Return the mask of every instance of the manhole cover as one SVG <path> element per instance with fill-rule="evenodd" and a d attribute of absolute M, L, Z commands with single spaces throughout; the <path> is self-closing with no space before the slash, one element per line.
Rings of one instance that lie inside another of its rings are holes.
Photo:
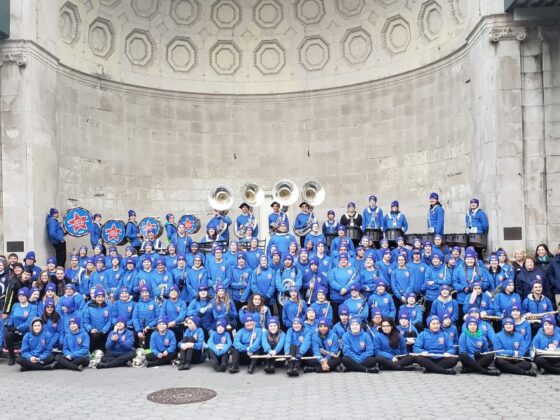
<path fill-rule="evenodd" d="M 147 396 L 148 400 L 156 403 L 173 405 L 186 404 L 206 401 L 215 397 L 218 394 L 213 390 L 205 388 L 188 387 L 184 388 L 173 388 L 165 389 L 152 393 Z"/>

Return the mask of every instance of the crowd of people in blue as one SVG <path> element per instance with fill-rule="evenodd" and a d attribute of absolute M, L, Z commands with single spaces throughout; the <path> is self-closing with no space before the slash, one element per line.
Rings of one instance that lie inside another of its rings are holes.
<path fill-rule="evenodd" d="M 8 351 L 8 365 L 19 364 L 21 370 L 69 369 L 79 371 L 90 364 L 90 356 L 100 349 L 104 356 L 94 365 L 99 369 L 132 365 L 132 360 L 145 354 L 147 367 L 174 364 L 184 371 L 209 359 L 217 372 L 237 373 L 243 364 L 251 375 L 260 367 L 269 375 L 284 366 L 289 377 L 300 373 L 346 371 L 376 373 L 380 370 L 414 370 L 420 367 L 425 373 L 456 374 L 455 366 L 461 361 L 460 373 L 537 375 L 532 363 L 543 373 L 560 374 L 560 331 L 557 327 L 556 293 L 560 291 L 560 255 L 554 256 L 544 243 L 538 246 L 533 257 L 520 250 L 510 257 L 501 247 L 489 253 L 486 262 L 472 247 L 446 246 L 444 240 L 444 211 L 437 194 L 431 193 L 427 225 L 432 240 L 396 238 L 393 244 L 382 238 L 375 242 L 365 235 L 357 240 L 346 236 L 349 225 L 364 230 L 373 226 L 382 230 L 397 227 L 406 233 L 408 226 L 396 200 L 389 211 L 385 216 L 372 195 L 361 216 L 349 202 L 348 211 L 339 222 L 332 210 L 321 227 L 304 202 L 293 228 L 311 228 L 299 241 L 289 231 L 289 219 L 275 201 L 268 219 L 271 235 L 265 248 L 259 246 L 254 225 L 246 225 L 251 215 L 245 202 L 233 228 L 246 236 L 230 241 L 228 230 L 233 221 L 220 212 L 208 223 L 205 236 L 195 242 L 181 225 L 175 226 L 173 214 L 168 214 L 163 241 L 141 236 L 134 211 L 130 209 L 126 230 L 129 243 L 121 256 L 116 247 L 105 248 L 99 235 L 91 232 L 92 253 L 84 246 L 66 262 L 65 240 L 57 209 L 51 209 L 47 218 L 47 232 L 58 256 L 48 258 L 44 267 L 37 264 L 35 252 L 28 252 L 21 263 L 15 254 L 0 258 L 1 317 L 0 340 Z M 466 232 L 488 233 L 488 219 L 474 198 L 465 217 Z M 212 244 L 209 253 L 201 252 L 200 243 Z"/>

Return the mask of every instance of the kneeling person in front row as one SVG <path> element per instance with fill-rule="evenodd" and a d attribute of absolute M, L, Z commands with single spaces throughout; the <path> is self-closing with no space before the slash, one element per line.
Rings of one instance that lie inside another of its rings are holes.
<path fill-rule="evenodd" d="M 169 364 L 177 357 L 176 348 L 176 342 L 175 335 L 172 331 L 168 329 L 168 319 L 165 317 L 160 317 L 157 321 L 157 330 L 150 336 L 150 347 L 151 353 L 146 356 L 148 362 L 147 367 L 159 366 Z"/>
<path fill-rule="evenodd" d="M 133 332 L 127 329 L 127 318 L 122 316 L 117 319 L 114 330 L 109 333 L 105 344 L 106 352 L 96 367 L 99 369 L 106 368 L 123 367 L 134 358 L 135 353 L 133 348 L 134 342 Z"/>
<path fill-rule="evenodd" d="M 299 317 L 295 317 L 292 322 L 292 327 L 288 329 L 284 346 L 284 354 L 292 356 L 288 363 L 288 369 L 287 374 L 294 377 L 299 375 L 298 370 L 301 362 L 301 358 L 309 351 L 311 344 L 311 332 L 309 328 L 305 329 L 303 326 L 303 320 Z"/>

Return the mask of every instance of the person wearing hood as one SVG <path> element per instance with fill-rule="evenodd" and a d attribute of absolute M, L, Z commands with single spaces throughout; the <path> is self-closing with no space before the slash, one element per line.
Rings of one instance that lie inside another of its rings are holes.
<path fill-rule="evenodd" d="M 451 287 L 448 285 L 440 285 L 440 294 L 436 300 L 432 303 L 430 315 L 437 315 L 441 319 L 446 312 L 450 316 L 453 323 L 457 323 L 459 316 L 459 308 L 457 303 L 451 296 Z"/>
<path fill-rule="evenodd" d="M 23 335 L 29 331 L 29 320 L 36 316 L 35 308 L 29 302 L 30 291 L 27 287 L 19 288 L 17 295 L 19 301 L 14 305 L 6 323 L 5 342 L 9 355 L 9 360 L 8 365 L 15 365 L 15 344 L 23 339 Z"/>
<path fill-rule="evenodd" d="M 50 370 L 55 359 L 52 353 L 52 338 L 48 332 L 43 327 L 43 319 L 36 317 L 31 320 L 31 327 L 29 332 L 27 332 L 23 338 L 20 355 L 15 361 L 21 366 L 20 371 L 33 370 Z"/>
<path fill-rule="evenodd" d="M 342 361 L 345 370 L 350 371 L 370 373 L 378 373 L 377 362 L 375 358 L 376 351 L 374 343 L 374 338 L 369 334 L 362 330 L 361 322 L 361 318 L 351 318 L 349 331 L 344 334 L 342 341 L 343 354 Z"/>
<path fill-rule="evenodd" d="M 556 327 L 557 323 L 553 315 L 545 315 L 542 319 L 542 327 L 534 338 L 531 346 L 536 350 L 545 350 L 554 352 L 558 352 L 560 344 L 560 330 Z M 545 355 L 535 355 L 534 361 L 539 369 L 551 374 L 560 374 L 560 358 L 556 357 L 548 357 Z"/>
<path fill-rule="evenodd" d="M 85 331 L 81 329 L 81 318 L 75 315 L 69 317 L 68 322 L 68 331 L 64 338 L 62 355 L 56 356 L 56 367 L 76 371 L 82 371 L 84 367 L 89 366 L 90 356 L 89 350 L 90 344 L 90 340 L 89 335 Z"/>
<path fill-rule="evenodd" d="M 457 364 L 458 359 L 455 355 L 455 349 L 451 338 L 442 330 L 440 318 L 436 315 L 430 315 L 427 319 L 427 328 L 419 334 L 413 347 L 413 352 L 419 354 L 416 358 L 416 362 L 424 368 L 424 373 L 434 373 L 451 375 L 455 375 L 453 368 Z"/>
<path fill-rule="evenodd" d="M 509 317 L 504 317 L 502 321 L 503 330 L 495 335 L 494 344 L 494 351 L 496 351 L 495 366 L 503 373 L 509 373 L 519 375 L 536 376 L 536 374 L 532 369 L 532 365 L 530 361 L 525 358 L 531 343 L 524 338 L 521 334 L 515 331 L 515 322 L 513 318 Z"/>
<path fill-rule="evenodd" d="M 494 370 L 490 370 L 489 367 L 494 360 L 495 354 L 489 352 L 489 343 L 485 336 L 479 328 L 479 319 L 472 317 L 467 317 L 465 322 L 466 328 L 461 335 L 459 339 L 459 355 L 462 365 L 461 374 L 476 372 L 491 376 L 498 376 L 501 372 Z"/>
<path fill-rule="evenodd" d="M 189 370 L 192 364 L 198 364 L 203 363 L 205 359 L 205 355 L 203 351 L 204 343 L 204 331 L 199 326 L 201 323 L 201 319 L 197 316 L 190 316 L 185 320 L 186 326 L 184 332 L 182 341 L 178 344 L 179 356 L 179 363 L 178 370 Z"/>
<path fill-rule="evenodd" d="M 134 337 L 132 331 L 127 328 L 127 318 L 123 316 L 119 316 L 112 331 L 108 333 L 105 345 L 106 351 L 100 362 L 96 366 L 97 369 L 120 367 L 128 366 L 126 364 L 133 359 L 135 355 L 133 347 L 134 343 Z"/>
<path fill-rule="evenodd" d="M 62 228 L 58 219 L 59 217 L 59 212 L 56 208 L 51 208 L 46 218 L 46 223 L 48 235 L 49 240 L 53 246 L 55 250 L 57 263 L 64 268 L 66 261 L 66 250 L 65 233 Z"/>

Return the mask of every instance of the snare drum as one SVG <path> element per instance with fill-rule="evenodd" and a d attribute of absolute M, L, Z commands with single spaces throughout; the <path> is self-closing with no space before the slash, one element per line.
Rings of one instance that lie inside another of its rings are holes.
<path fill-rule="evenodd" d="M 453 235 L 451 234 L 447 234 L 443 235 L 443 243 L 451 247 L 454 246 L 453 239 Z"/>
<path fill-rule="evenodd" d="M 418 235 L 421 241 L 423 242 L 428 241 L 432 243 L 433 243 L 434 239 L 434 234 L 432 233 L 423 233 Z"/>
<path fill-rule="evenodd" d="M 349 238 L 354 241 L 358 241 L 361 239 L 362 233 L 359 227 L 354 226 L 352 227 L 347 227 L 347 231 L 346 231 Z"/>
<path fill-rule="evenodd" d="M 393 229 L 386 229 L 385 232 L 385 238 L 389 241 L 389 245 L 393 247 L 397 245 L 397 239 L 404 236 L 404 231 L 401 229 L 395 228 L 391 228 Z"/>
<path fill-rule="evenodd" d="M 478 249 L 485 249 L 487 246 L 487 235 L 483 234 L 469 234 L 468 237 L 468 245 Z"/>
<path fill-rule="evenodd" d="M 365 235 L 363 236 L 366 236 L 375 243 L 378 244 L 382 237 L 383 233 L 384 232 L 380 229 L 366 228 L 365 231 Z"/>
<path fill-rule="evenodd" d="M 456 246 L 464 248 L 468 246 L 468 235 L 466 234 L 453 234 L 453 240 L 452 238 L 453 244 L 453 246 Z"/>

